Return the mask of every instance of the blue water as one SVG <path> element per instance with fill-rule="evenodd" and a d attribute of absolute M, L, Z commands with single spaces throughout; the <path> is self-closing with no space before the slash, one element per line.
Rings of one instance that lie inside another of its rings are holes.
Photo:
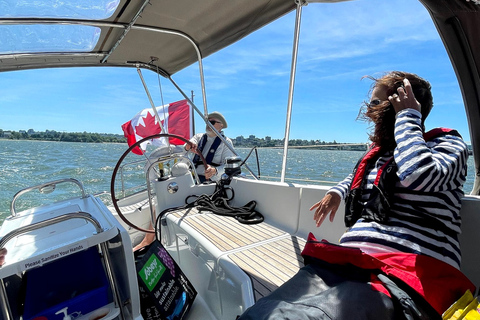
<path fill-rule="evenodd" d="M 66 178 L 74 178 L 82 182 L 87 193 L 95 194 L 104 191 L 109 191 L 112 172 L 118 160 L 127 148 L 126 144 L 104 144 L 80 143 L 24 141 L 0 140 L 0 221 L 10 214 L 10 205 L 15 194 L 22 189 L 54 180 Z M 290 149 L 288 155 L 290 159 L 287 163 L 286 182 L 291 182 L 332 185 L 342 179 L 351 172 L 352 168 L 363 152 L 359 151 L 341 151 Z M 281 169 L 283 150 L 279 149 L 258 149 L 261 179 L 279 181 L 281 174 Z M 38 200 L 38 194 L 30 193 L 21 196 L 17 202 L 15 207 L 17 211 L 36 205 L 48 202 L 61 196 L 67 197 L 72 193 L 79 192 L 79 188 L 73 184 L 67 183 L 58 186 L 59 190 L 49 195 L 41 195 L 42 199 Z M 469 161 L 469 171 L 465 188 L 466 194 L 472 189 L 474 180 L 473 157 Z M 256 161 L 253 152 L 246 164 L 256 173 L 257 169 Z M 141 160 L 141 156 L 131 154 L 126 158 L 125 162 Z M 236 150 L 242 158 L 246 157 L 250 150 L 242 148 Z M 135 171 L 142 172 L 143 165 L 137 165 Z"/>

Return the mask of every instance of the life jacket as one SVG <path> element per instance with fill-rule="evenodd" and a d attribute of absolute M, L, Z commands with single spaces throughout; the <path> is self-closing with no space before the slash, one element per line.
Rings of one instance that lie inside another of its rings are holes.
<path fill-rule="evenodd" d="M 206 157 L 205 158 L 206 163 L 215 167 L 217 167 L 221 164 L 214 163 L 212 162 L 217 149 L 221 143 L 221 139 L 217 136 L 211 146 Z M 202 153 L 207 141 L 208 135 L 205 133 L 200 140 L 198 144 L 197 149 Z M 203 163 L 200 158 L 200 156 L 196 154 L 193 159 L 192 161 L 195 165 L 197 167 L 203 164 Z"/>
<path fill-rule="evenodd" d="M 375 221 L 383 223 L 389 220 L 391 205 L 396 185 L 399 180 L 397 173 L 398 169 L 393 156 L 386 161 L 378 171 L 375 181 L 368 200 L 366 202 L 362 198 L 367 180 L 367 176 L 382 153 L 379 146 L 373 145 L 359 161 L 353 171 L 354 176 L 351 184 L 345 199 L 345 225 L 350 228 L 359 218 L 363 218 L 368 221 Z M 436 128 L 424 133 L 424 137 L 425 141 L 429 141 L 440 136 L 448 134 L 461 137 L 456 130 L 444 128 Z M 430 218 L 424 217 L 429 220 L 430 225 L 435 225 L 443 229 L 439 222 L 434 218 Z"/>
<path fill-rule="evenodd" d="M 463 295 L 467 289 L 475 293 L 475 285 L 458 269 L 442 261 L 426 255 L 399 252 L 368 254 L 359 249 L 330 243 L 326 240 L 318 241 L 311 232 L 301 254 L 305 260 L 305 264 L 314 263 L 313 258 L 338 266 L 354 266 L 371 272 L 370 284 L 374 290 L 382 292 L 390 296 L 390 291 L 386 288 L 385 283 L 376 278 L 381 273 L 392 279 L 400 280 L 416 292 L 435 309 L 437 313 L 442 314 L 449 306 Z"/>

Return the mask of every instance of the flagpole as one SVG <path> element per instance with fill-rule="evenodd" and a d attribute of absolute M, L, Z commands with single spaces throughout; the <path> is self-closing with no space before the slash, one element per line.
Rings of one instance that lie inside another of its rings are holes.
<path fill-rule="evenodd" d="M 193 134 L 195 134 L 195 127 L 194 114 L 194 110 L 192 107 L 191 112 L 192 126 Z M 195 91 L 191 90 L 191 100 L 193 104 L 194 102 L 194 92 Z"/>
<path fill-rule="evenodd" d="M 142 74 L 141 70 L 137 64 L 137 71 L 139 75 L 145 90 L 149 100 L 152 108 L 156 117 L 161 130 L 161 132 L 166 133 L 163 127 L 159 116 L 155 106 L 145 82 Z M 169 148 L 170 147 L 170 143 L 168 138 L 167 140 L 167 144 Z"/>
<path fill-rule="evenodd" d="M 161 132 L 166 133 L 163 127 L 159 116 L 156 108 L 150 94 L 147 86 L 143 77 L 141 70 L 137 64 L 137 71 L 139 75 L 145 90 L 158 123 L 160 128 Z M 150 166 L 152 166 L 152 162 L 150 160 L 145 154 L 142 149 L 141 147 L 140 149 Z M 166 138 L 168 147 L 170 150 L 170 142 L 168 138 Z M 154 170 L 161 178 L 162 174 L 162 172 L 158 173 L 154 168 Z"/>

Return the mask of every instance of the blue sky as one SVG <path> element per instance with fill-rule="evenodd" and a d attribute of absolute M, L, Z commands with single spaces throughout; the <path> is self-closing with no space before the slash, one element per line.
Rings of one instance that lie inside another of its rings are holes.
<path fill-rule="evenodd" d="M 365 75 L 379 76 L 383 71 L 402 70 L 417 73 L 431 82 L 434 96 L 434 108 L 426 123 L 427 128 L 442 126 L 458 129 L 466 141 L 470 141 L 462 98 L 455 75 L 440 39 L 424 7 L 416 0 L 359 0 L 336 4 L 310 4 L 303 8 L 302 24 L 290 139 L 308 139 L 343 142 L 368 142 L 368 124 L 355 120 L 362 101 L 366 100 L 371 83 L 368 79 L 360 80 Z M 33 129 L 37 131 L 51 130 L 73 132 L 99 132 L 122 134 L 121 125 L 143 109 L 151 106 L 135 69 L 86 68 L 73 69 L 34 70 L 0 74 L 0 129 L 14 131 Z M 206 58 L 204 64 L 208 110 L 222 112 L 228 121 L 227 135 L 231 137 L 252 135 L 280 139 L 284 137 L 295 13 L 291 13 L 227 48 Z M 203 111 L 198 68 L 196 64 L 172 76 L 188 95 L 194 89 L 196 105 Z M 156 105 L 162 104 L 157 76 L 150 71 L 142 71 Z M 162 77 L 161 82 L 164 103 L 180 100 L 182 96 Z M 196 121 L 196 132 L 202 132 L 205 126 Z"/>

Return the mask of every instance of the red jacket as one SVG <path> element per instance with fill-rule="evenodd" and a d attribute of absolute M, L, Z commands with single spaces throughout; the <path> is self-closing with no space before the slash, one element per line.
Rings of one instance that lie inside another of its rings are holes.
<path fill-rule="evenodd" d="M 390 277 L 394 277 L 401 280 L 412 288 L 417 292 L 441 315 L 446 309 L 463 295 L 468 288 L 471 292 L 475 292 L 475 286 L 461 271 L 450 265 L 437 259 L 424 255 L 396 252 L 390 253 L 367 254 L 356 248 L 343 246 L 332 244 L 325 240 L 319 241 L 310 233 L 305 247 L 302 252 L 302 256 L 309 256 L 333 264 L 343 265 L 350 264 L 365 269 L 380 270 Z M 374 289 L 388 294 L 388 291 L 382 286 L 380 282 L 372 281 L 372 286 Z"/>

